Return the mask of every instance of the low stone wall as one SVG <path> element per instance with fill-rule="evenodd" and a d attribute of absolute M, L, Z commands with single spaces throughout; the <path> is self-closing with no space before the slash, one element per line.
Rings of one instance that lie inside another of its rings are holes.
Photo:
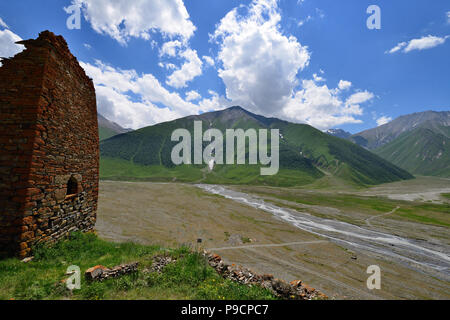
<path fill-rule="evenodd" d="M 114 278 L 122 276 L 128 274 L 132 273 L 137 272 L 138 268 L 138 262 L 134 262 L 134 263 L 118 265 L 110 269 L 100 265 L 88 269 L 85 273 L 86 278 L 91 281 L 103 281 L 110 278 Z"/>
<path fill-rule="evenodd" d="M 305 284 L 300 280 L 296 280 L 289 283 L 279 279 L 275 279 L 273 275 L 259 275 L 249 269 L 239 266 L 226 264 L 219 255 L 206 252 L 204 252 L 204 255 L 207 259 L 210 266 L 214 268 L 217 272 L 225 278 L 242 284 L 251 285 L 257 285 L 265 288 L 271 291 L 275 295 L 283 299 L 292 300 L 302 300 L 323 299 L 327 299 L 327 296 L 315 289 Z"/>

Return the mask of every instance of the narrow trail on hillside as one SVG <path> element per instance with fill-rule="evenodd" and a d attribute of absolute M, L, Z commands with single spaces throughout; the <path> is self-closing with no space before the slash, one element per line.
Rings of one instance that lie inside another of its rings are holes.
<path fill-rule="evenodd" d="M 258 197 L 229 189 L 218 185 L 195 185 L 198 187 L 210 193 L 219 195 L 237 202 L 272 214 L 276 217 L 293 225 L 298 228 L 311 233 L 328 239 L 345 247 L 349 247 L 367 254 L 380 258 L 393 260 L 417 270 L 431 275 L 446 281 L 450 281 L 450 247 L 444 244 L 426 243 L 360 227 L 349 223 L 317 217 L 307 213 L 277 206 L 266 202 Z"/>
<path fill-rule="evenodd" d="M 202 174 L 202 178 L 199 180 L 193 183 L 195 183 L 200 184 L 206 180 L 207 178 L 207 170 L 209 169 L 205 168 L 203 169 L 201 169 Z"/>
<path fill-rule="evenodd" d="M 296 245 L 304 245 L 313 244 L 328 243 L 327 241 L 323 240 L 319 240 L 315 241 L 311 241 L 293 242 L 277 244 L 263 244 L 253 245 L 233 246 L 217 248 L 209 248 L 206 250 L 211 251 L 229 250 L 242 249 L 260 248 L 269 247 L 282 247 Z"/>
<path fill-rule="evenodd" d="M 366 219 L 365 218 L 365 222 L 369 227 L 373 227 L 371 223 L 369 222 L 376 218 L 378 218 L 393 214 L 394 213 L 399 209 L 400 209 L 400 206 L 397 206 L 397 207 L 389 212 L 383 214 L 370 217 Z"/>

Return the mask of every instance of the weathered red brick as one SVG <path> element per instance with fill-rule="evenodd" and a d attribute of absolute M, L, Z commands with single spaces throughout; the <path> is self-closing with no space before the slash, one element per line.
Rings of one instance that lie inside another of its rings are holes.
<path fill-rule="evenodd" d="M 23 256 L 30 254 L 30 244 L 45 241 L 53 242 L 72 227 L 62 215 L 71 215 L 75 209 L 75 203 L 92 209 L 83 215 L 83 221 L 78 223 L 88 230 L 93 228 L 96 218 L 98 191 L 98 134 L 95 92 L 92 80 L 88 78 L 76 59 L 70 52 L 64 39 L 49 32 L 42 32 L 37 41 L 33 40 L 22 41 L 26 49 L 11 59 L 3 61 L 3 65 L 0 69 L 0 165 L 0 181 L 2 185 L 0 192 L 0 207 L 3 211 L 0 221 L 0 251 Z M 65 205 L 73 203 L 72 207 L 63 211 L 53 198 L 55 190 L 59 189 L 61 184 L 66 184 L 72 174 L 77 177 L 78 192 L 84 195 L 84 203 L 80 203 L 80 199 L 77 195 L 71 202 L 63 201 Z M 64 177 L 65 181 L 59 185 L 53 184 L 54 177 Z"/>

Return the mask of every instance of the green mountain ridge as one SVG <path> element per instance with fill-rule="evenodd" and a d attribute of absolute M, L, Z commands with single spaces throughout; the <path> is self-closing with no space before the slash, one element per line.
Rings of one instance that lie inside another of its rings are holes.
<path fill-rule="evenodd" d="M 425 125 L 404 133 L 391 142 L 373 151 L 378 155 L 404 169 L 415 174 L 435 176 L 450 177 L 450 127 Z"/>
<path fill-rule="evenodd" d="M 370 150 L 376 149 L 395 140 L 401 135 L 406 132 L 409 132 L 419 127 L 432 129 L 436 131 L 441 130 L 438 128 L 450 126 L 450 111 L 437 112 L 433 111 L 425 111 L 401 116 L 388 123 L 381 126 L 358 133 L 350 137 L 350 140 L 357 144 Z"/>
<path fill-rule="evenodd" d="M 362 185 L 371 185 L 413 178 L 412 175 L 374 154 L 348 141 L 328 135 L 308 125 L 292 123 L 274 118 L 268 118 L 251 113 L 240 107 L 232 107 L 221 111 L 205 113 L 201 115 L 191 116 L 147 127 L 131 132 L 118 135 L 101 142 L 100 148 L 102 159 L 101 178 L 138 178 L 168 181 L 172 180 L 211 183 L 230 183 L 263 184 L 279 186 L 290 186 L 311 183 L 328 174 L 353 184 Z M 211 173 L 207 172 L 206 165 L 184 165 L 175 167 L 171 160 L 171 150 L 178 142 L 171 142 L 171 134 L 175 129 L 184 128 L 193 134 L 194 120 L 202 121 L 204 131 L 210 128 L 216 128 L 223 132 L 227 129 L 280 129 L 280 172 L 274 176 L 261 176 L 259 171 L 260 165 L 217 165 Z"/>

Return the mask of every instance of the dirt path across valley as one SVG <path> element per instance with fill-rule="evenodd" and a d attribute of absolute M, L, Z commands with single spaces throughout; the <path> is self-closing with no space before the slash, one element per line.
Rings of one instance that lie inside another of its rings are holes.
<path fill-rule="evenodd" d="M 397 206 L 396 208 L 391 211 L 380 215 L 370 217 L 366 219 L 365 218 L 365 222 L 369 227 L 373 227 L 370 222 L 371 221 L 377 218 L 378 218 L 393 214 L 394 213 L 399 209 L 400 209 L 400 206 Z"/>
<path fill-rule="evenodd" d="M 323 240 L 320 240 L 316 241 L 309 241 L 295 242 L 276 244 L 268 244 L 254 245 L 236 246 L 217 248 L 208 248 L 207 250 L 212 252 L 224 250 L 248 249 L 254 248 L 275 247 L 281 247 L 297 245 L 317 244 L 320 243 L 326 243 L 328 242 Z"/>

